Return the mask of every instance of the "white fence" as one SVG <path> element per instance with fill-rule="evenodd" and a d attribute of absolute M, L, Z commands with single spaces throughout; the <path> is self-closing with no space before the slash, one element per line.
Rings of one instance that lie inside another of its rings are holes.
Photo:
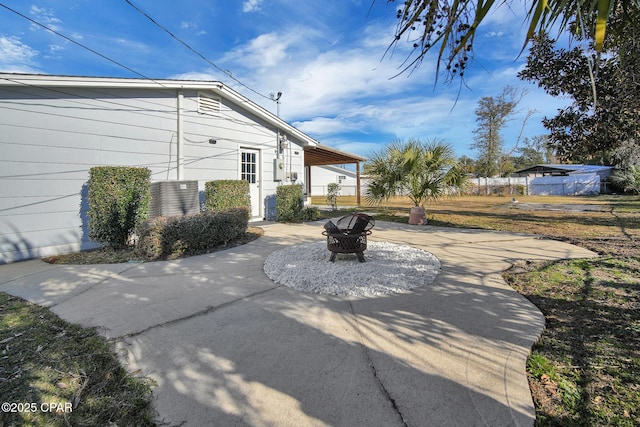
<path fill-rule="evenodd" d="M 551 176 L 530 178 L 524 177 L 490 178 L 482 177 L 470 179 L 470 187 L 467 192 L 480 195 L 500 194 L 507 195 L 596 195 L 601 193 L 601 183 L 600 176 L 595 174 L 581 174 L 566 176 Z M 340 196 L 356 196 L 357 187 L 353 185 L 341 185 L 339 193 Z M 311 196 L 327 196 L 327 185 L 311 185 Z M 366 181 L 361 184 L 361 195 L 365 195 L 367 190 Z"/>
<path fill-rule="evenodd" d="M 582 174 L 566 176 L 551 176 L 530 178 L 526 177 L 490 178 L 475 178 L 471 180 L 471 192 L 475 194 L 504 194 L 555 195 L 595 195 L 600 194 L 600 176 L 595 174 Z"/>
<path fill-rule="evenodd" d="M 357 185 L 340 185 L 339 196 L 355 196 L 357 192 Z M 311 196 L 327 196 L 327 185 L 311 185 Z M 365 194 L 366 189 L 363 187 L 361 187 L 361 194 Z"/>

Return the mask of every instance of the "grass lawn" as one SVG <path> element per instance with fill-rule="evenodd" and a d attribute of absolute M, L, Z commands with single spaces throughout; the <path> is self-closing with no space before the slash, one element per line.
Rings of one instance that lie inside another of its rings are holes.
<path fill-rule="evenodd" d="M 151 389 L 148 381 L 126 372 L 120 364 L 111 344 L 95 332 L 63 321 L 50 310 L 0 292 L 0 350 L 1 354 L 0 373 L 0 394 L 3 404 L 14 403 L 13 407 L 4 408 L 0 414 L 0 426 L 74 426 L 78 425 L 91 426 L 119 425 L 124 426 L 154 426 L 154 413 L 150 405 Z"/>
<path fill-rule="evenodd" d="M 616 196 L 582 197 L 551 197 L 517 196 L 514 202 L 511 197 L 485 196 L 471 196 L 443 200 L 427 207 L 429 225 L 525 232 L 570 242 L 598 252 L 599 258 L 540 263 L 522 261 L 504 273 L 505 281 L 539 307 L 546 319 L 546 330 L 534 347 L 528 365 L 528 375 L 536 409 L 538 425 L 577 426 L 631 426 L 640 424 L 640 198 Z M 3 419 L 4 424 L 57 425 L 143 425 L 153 422 L 148 404 L 149 384 L 144 380 L 122 370 L 110 345 L 93 332 L 64 323 L 48 310 L 0 293 L 0 393 L 6 401 L 53 401 L 78 403 L 73 413 L 23 415 Z M 395 199 L 382 208 L 361 207 L 362 211 L 373 212 L 377 220 L 407 222 L 411 205 L 405 200 Z M 55 262 L 95 262 L 121 261 L 120 254 L 99 251 L 56 258 Z M 122 411 L 120 420 L 106 418 L 110 402 L 117 402 Z M 338 207 L 355 205 L 355 198 L 340 198 Z M 326 218 L 354 210 L 344 209 L 337 212 L 324 212 Z M 324 198 L 314 198 L 314 203 L 326 205 Z M 131 411 L 141 414 L 139 419 L 130 418 Z"/>

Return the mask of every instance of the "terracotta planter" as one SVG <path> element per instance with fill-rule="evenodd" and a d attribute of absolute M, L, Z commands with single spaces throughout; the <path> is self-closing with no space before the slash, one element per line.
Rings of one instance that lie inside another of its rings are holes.
<path fill-rule="evenodd" d="M 412 207 L 410 213 L 409 222 L 407 223 L 414 225 L 423 225 L 427 224 L 426 213 L 426 211 L 424 207 Z"/>

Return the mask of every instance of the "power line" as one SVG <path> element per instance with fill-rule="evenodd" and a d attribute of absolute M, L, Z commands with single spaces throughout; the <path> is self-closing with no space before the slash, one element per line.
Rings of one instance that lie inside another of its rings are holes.
<path fill-rule="evenodd" d="M 123 68 L 143 78 L 151 81 L 163 87 L 164 87 L 161 83 L 140 73 L 133 69 L 79 42 L 31 18 L 9 7 L 2 3 L 0 3 L 0 6 L 29 21 L 32 23 L 49 31 L 80 47 L 89 51 L 114 64 Z"/>
<path fill-rule="evenodd" d="M 134 74 L 139 76 L 146 80 L 150 81 L 170 91 L 170 89 L 160 82 L 137 71 L 132 68 L 113 59 L 51 28 L 0 2 L 0 6 L 38 26 L 45 29 L 86 50 L 112 63 L 129 71 Z M 172 33 L 167 29 L 156 21 L 151 17 L 128 0 L 125 0 L 128 4 L 149 19 L 156 25 L 193 52 L 207 62 L 239 84 L 254 93 L 262 97 L 273 101 L 274 99 L 258 92 L 233 76 L 230 72 L 219 67 Z M 21 82 L 23 84 L 28 85 L 28 84 Z M 230 120 L 235 120 L 229 117 Z M 257 127 L 255 124 L 252 125 Z"/>
<path fill-rule="evenodd" d="M 266 99 L 273 100 L 272 98 L 260 93 L 247 85 L 232 75 L 232 73 L 220 67 L 207 58 L 184 41 L 178 37 L 148 14 L 135 5 L 129 0 L 125 0 L 126 3 L 148 19 L 154 24 L 164 31 L 174 39 L 183 45 L 192 52 L 221 72 L 242 86 L 254 93 Z"/>
<path fill-rule="evenodd" d="M 4 80 L 25 86 L 67 96 L 69 103 L 76 103 L 84 107 L 78 107 L 48 106 L 55 109 L 66 108 L 84 110 L 96 110 L 99 106 L 82 102 L 79 100 L 91 100 L 99 102 L 126 108 L 105 108 L 104 111 L 125 111 L 134 114 L 155 118 L 166 119 L 166 114 L 175 114 L 175 109 L 164 110 L 158 109 L 135 110 L 132 105 L 100 98 L 83 96 L 62 90 L 38 86 L 14 79 L 3 77 Z M 251 132 L 247 130 L 235 130 L 239 133 L 250 134 L 258 136 L 270 136 L 270 133 L 257 123 L 246 120 L 237 119 L 231 115 L 221 111 L 220 118 L 228 122 L 236 123 L 254 128 L 257 132 Z M 232 130 L 232 128 L 214 124 L 195 122 L 185 117 L 185 123 L 194 123 L 216 131 L 223 130 Z M 2 104 L 13 105 L 34 105 L 32 104 L 24 104 L 14 101 L 0 101 L 0 108 L 10 108 L 18 111 L 18 107 L 3 107 Z M 83 120 L 101 122 L 104 121 L 90 118 L 84 118 L 79 116 L 60 114 L 59 117 L 65 117 Z M 139 100 L 139 102 L 152 105 L 158 107 L 168 108 L 167 105 L 146 100 Z M 117 124 L 141 128 L 146 126 L 129 123 L 111 122 Z M 87 89 L 88 91 L 107 96 L 111 96 L 111 93 L 104 92 L 93 89 Z M 58 99 L 51 96 L 37 94 L 42 99 Z M 39 112 L 39 114 L 54 116 L 59 114 L 48 112 Z M 14 92 L 11 88 L 6 90 Z M 190 112 L 195 112 L 198 110 L 190 110 Z M 198 102 L 191 99 L 189 100 L 193 102 Z M 157 128 L 148 128 L 150 129 L 157 130 Z M 192 131 L 187 133 L 195 134 Z M 209 135 L 199 135 L 204 137 Z"/>

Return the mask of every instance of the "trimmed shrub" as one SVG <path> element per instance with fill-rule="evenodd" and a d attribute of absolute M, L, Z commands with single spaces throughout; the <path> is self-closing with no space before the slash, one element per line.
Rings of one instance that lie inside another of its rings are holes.
<path fill-rule="evenodd" d="M 205 210 L 216 212 L 224 211 L 235 208 L 245 208 L 249 210 L 251 206 L 249 182 L 245 180 L 218 180 L 205 182 Z"/>
<path fill-rule="evenodd" d="M 294 184 L 292 185 L 284 185 L 277 187 L 276 194 L 276 221 L 287 222 L 292 222 L 299 221 L 301 212 L 303 207 L 303 202 L 302 198 L 303 194 L 301 185 Z"/>
<path fill-rule="evenodd" d="M 318 208 L 314 206 L 307 206 L 303 208 L 301 212 L 300 217 L 302 221 L 315 221 L 319 220 L 321 216 L 320 212 Z"/>
<path fill-rule="evenodd" d="M 135 251 L 137 255 L 149 260 L 171 259 L 207 253 L 216 248 L 222 246 L 244 234 L 248 228 L 249 212 L 247 208 L 236 208 L 221 212 L 204 212 L 192 215 L 154 218 L 143 223 L 137 228 L 138 240 Z"/>
<path fill-rule="evenodd" d="M 150 199 L 150 170 L 146 168 L 111 166 L 92 167 L 89 172 L 90 177 L 88 183 L 88 218 L 89 238 L 97 242 L 110 245 L 115 248 L 126 247 L 136 226 L 148 218 Z"/>
<path fill-rule="evenodd" d="M 327 194 L 326 199 L 332 210 L 335 211 L 337 210 L 337 199 L 341 188 L 339 184 L 335 183 L 329 183 L 327 187 Z"/>

